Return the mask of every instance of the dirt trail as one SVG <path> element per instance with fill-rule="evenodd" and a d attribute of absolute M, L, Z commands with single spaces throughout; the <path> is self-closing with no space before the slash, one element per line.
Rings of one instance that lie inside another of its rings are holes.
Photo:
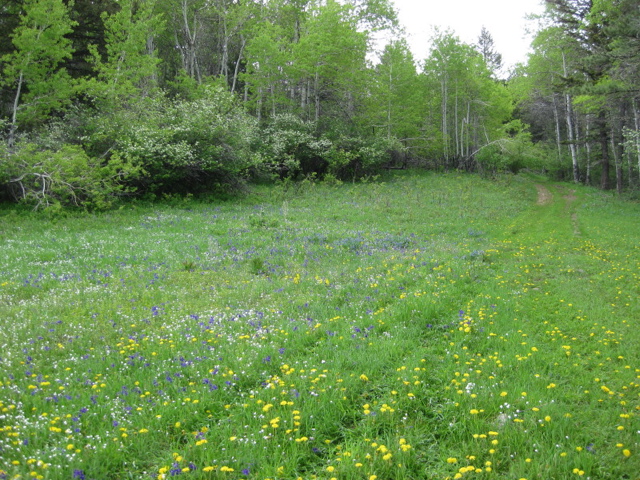
<path fill-rule="evenodd" d="M 574 236 L 580 236 L 581 234 L 579 226 L 578 214 L 574 210 L 571 215 L 571 219 L 573 228 L 573 232 Z M 568 208 L 577 198 L 575 194 L 577 190 L 570 190 L 568 194 L 563 197 L 566 201 Z"/>
<path fill-rule="evenodd" d="M 551 193 L 547 188 L 542 185 L 536 183 L 536 187 L 538 194 L 537 204 L 540 205 L 547 205 L 551 203 L 553 198 Z"/>
<path fill-rule="evenodd" d="M 553 201 L 553 194 L 544 186 L 536 183 L 537 194 L 538 192 L 537 205 L 550 205 Z M 577 200 L 576 191 L 574 190 L 568 190 L 568 194 L 564 187 L 558 186 L 557 188 L 560 193 L 565 193 L 562 198 L 565 200 L 565 209 L 567 212 L 571 210 L 571 205 Z M 573 229 L 573 236 L 580 236 L 581 234 L 579 226 L 579 221 L 577 213 L 573 211 L 570 216 Z"/>

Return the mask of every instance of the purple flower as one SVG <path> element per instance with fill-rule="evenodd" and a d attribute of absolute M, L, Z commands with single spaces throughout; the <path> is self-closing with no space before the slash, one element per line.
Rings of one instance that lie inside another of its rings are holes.
<path fill-rule="evenodd" d="M 76 479 L 85 480 L 85 478 L 86 478 L 84 473 L 83 470 L 78 469 L 74 469 L 73 474 L 73 478 Z"/>

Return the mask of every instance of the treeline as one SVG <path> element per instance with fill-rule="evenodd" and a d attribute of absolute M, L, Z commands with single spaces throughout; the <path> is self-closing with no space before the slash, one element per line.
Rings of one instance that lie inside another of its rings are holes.
<path fill-rule="evenodd" d="M 428 58 L 415 61 L 402 35 L 391 0 L 108 0 L 6 0 L 0 7 L 1 110 L 0 185 L 6 197 L 39 207 L 72 204 L 101 209 L 122 196 L 209 192 L 239 188 L 246 180 L 313 177 L 354 180 L 389 167 L 413 164 L 436 168 L 477 170 L 483 173 L 530 168 L 586 182 L 609 173 L 609 157 L 629 186 L 637 183 L 638 168 L 628 160 L 638 141 L 634 99 L 622 110 L 622 94 L 603 89 L 605 79 L 620 88 L 610 73 L 617 63 L 612 54 L 606 70 L 601 62 L 597 78 L 586 70 L 595 63 L 585 54 L 603 56 L 578 37 L 596 16 L 569 8 L 582 2 L 549 2 L 548 24 L 536 37 L 536 50 L 528 65 L 520 66 L 508 80 L 501 79 L 501 60 L 489 33 L 483 29 L 475 46 L 463 43 L 453 32 L 435 30 Z M 606 35 L 592 35 L 608 53 L 622 33 L 612 30 Z M 390 39 L 380 52 L 374 52 L 380 36 Z M 598 2 L 600 8 L 609 3 L 614 11 L 622 1 Z M 613 14 L 601 15 L 609 23 Z"/>
<path fill-rule="evenodd" d="M 527 64 L 519 66 L 510 82 L 518 107 L 517 115 L 530 126 L 534 141 L 546 145 L 550 156 L 556 160 L 550 167 L 563 179 L 599 185 L 604 189 L 616 188 L 619 193 L 624 189 L 637 189 L 640 184 L 640 115 L 638 103 L 640 95 L 640 5 L 637 0 L 546 0 L 546 14 L 539 19 L 539 28 L 532 45 L 534 50 Z"/>

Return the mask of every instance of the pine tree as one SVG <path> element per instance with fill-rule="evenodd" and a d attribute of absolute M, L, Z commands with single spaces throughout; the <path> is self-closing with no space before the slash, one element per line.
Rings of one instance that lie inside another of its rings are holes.
<path fill-rule="evenodd" d="M 502 55 L 496 51 L 493 38 L 487 29 L 483 26 L 476 46 L 478 51 L 482 56 L 487 66 L 494 75 L 499 72 L 503 65 L 502 59 Z"/>

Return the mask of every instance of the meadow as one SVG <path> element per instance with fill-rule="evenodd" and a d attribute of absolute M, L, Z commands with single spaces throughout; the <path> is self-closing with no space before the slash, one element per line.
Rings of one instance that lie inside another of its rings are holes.
<path fill-rule="evenodd" d="M 107 213 L 47 217 L 7 208 L 0 213 L 0 479 L 256 479 L 389 480 L 418 479 L 640 479 L 640 205 L 606 192 L 522 175 L 485 179 L 473 175 L 400 172 L 358 184 L 328 185 L 308 182 L 254 187 L 244 199 L 211 202 L 171 199 L 158 204 L 133 203 Z"/>

